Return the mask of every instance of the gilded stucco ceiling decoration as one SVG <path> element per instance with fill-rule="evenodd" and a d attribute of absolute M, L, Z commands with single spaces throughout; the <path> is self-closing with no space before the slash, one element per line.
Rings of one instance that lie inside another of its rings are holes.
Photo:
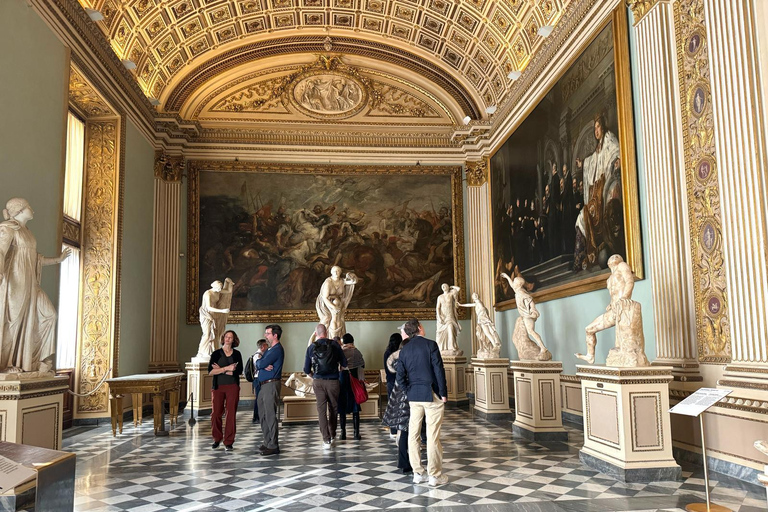
<path fill-rule="evenodd" d="M 477 113 L 465 108 L 465 113 L 480 118 L 484 107 L 502 103 L 511 86 L 507 75 L 511 70 L 523 70 L 545 39 L 538 34 L 539 27 L 555 25 L 571 0 L 207 0 L 79 0 L 83 6 L 99 10 L 105 18 L 98 23 L 119 58 L 133 61 L 136 65 L 136 79 L 147 96 L 160 99 L 169 111 L 179 111 L 180 104 L 168 105 L 171 90 L 184 81 L 192 70 L 224 53 L 245 45 L 306 34 L 332 38 L 349 37 L 399 49 L 403 54 L 419 56 L 468 90 Z"/>
<path fill-rule="evenodd" d="M 86 118 L 109 116 L 114 116 L 115 112 L 111 108 L 84 77 L 82 73 L 71 65 L 70 70 L 68 94 L 69 100 L 80 113 Z"/>

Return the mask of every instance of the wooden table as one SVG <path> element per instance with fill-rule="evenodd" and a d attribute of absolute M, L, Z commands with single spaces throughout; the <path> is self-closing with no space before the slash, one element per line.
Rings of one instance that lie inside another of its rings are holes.
<path fill-rule="evenodd" d="M 122 435 L 123 423 L 122 397 L 128 393 L 132 396 L 134 419 L 134 426 L 140 425 L 142 420 L 142 394 L 151 393 L 153 397 L 154 429 L 156 436 L 169 435 L 164 426 L 164 409 L 163 404 L 165 392 L 168 391 L 170 404 L 169 409 L 171 427 L 175 425 L 177 421 L 180 388 L 183 373 L 167 373 L 165 374 L 142 374 L 119 377 L 105 380 L 110 386 L 111 417 L 113 436 L 115 436 L 119 424 L 119 431 Z"/>

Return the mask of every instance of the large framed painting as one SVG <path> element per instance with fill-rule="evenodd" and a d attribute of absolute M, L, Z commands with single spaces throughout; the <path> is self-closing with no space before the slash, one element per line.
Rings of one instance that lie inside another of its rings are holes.
<path fill-rule="evenodd" d="M 525 278 L 533 295 L 540 301 L 568 296 L 603 287 L 609 273 L 607 262 L 612 254 L 621 254 L 639 279 L 643 277 L 639 220 L 636 163 L 629 65 L 626 9 L 622 5 L 568 66 L 507 140 L 490 158 L 495 278 L 495 305 L 500 311 L 514 306 L 514 293 L 501 273 Z"/>
<path fill-rule="evenodd" d="M 194 161 L 189 163 L 188 268 L 187 322 L 197 323 L 201 297 L 214 281 L 233 280 L 230 322 L 318 321 L 314 303 L 334 264 L 355 275 L 357 282 L 345 316 L 347 320 L 434 318 L 436 301 L 443 283 L 464 287 L 464 272 L 461 168 L 437 166 L 387 167 L 320 165 L 281 165 L 244 162 Z"/>

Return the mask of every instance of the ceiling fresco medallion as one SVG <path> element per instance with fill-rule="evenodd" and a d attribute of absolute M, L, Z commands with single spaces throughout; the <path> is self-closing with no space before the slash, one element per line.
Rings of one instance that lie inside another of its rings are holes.
<path fill-rule="evenodd" d="M 358 113 L 366 106 L 368 99 L 368 92 L 365 84 L 352 75 L 340 71 L 324 70 L 313 70 L 304 73 L 295 78 L 288 87 L 287 101 L 294 107 L 306 115 L 318 119 L 342 119 L 351 117 Z"/>

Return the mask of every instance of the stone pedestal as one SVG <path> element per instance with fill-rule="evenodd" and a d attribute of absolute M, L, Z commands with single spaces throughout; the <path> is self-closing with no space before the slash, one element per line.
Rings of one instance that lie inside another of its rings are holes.
<path fill-rule="evenodd" d="M 317 404 L 315 395 L 307 395 L 306 397 L 290 396 L 283 397 L 283 409 L 282 424 L 297 423 L 316 423 L 318 419 Z M 380 412 L 379 405 L 380 399 L 379 394 L 369 393 L 368 400 L 361 405 L 360 420 L 378 420 Z M 351 421 L 351 415 L 348 415 L 348 421 Z"/>
<path fill-rule="evenodd" d="M 507 378 L 507 369 L 509 365 L 509 359 L 503 358 L 489 359 L 471 358 L 474 371 L 475 397 L 474 414 L 487 420 L 501 420 L 514 419 L 509 407 L 509 394 Z"/>
<path fill-rule="evenodd" d="M 191 402 L 197 412 L 204 414 L 209 414 L 212 409 L 212 398 L 211 394 L 212 384 L 212 376 L 208 376 L 208 360 L 203 361 L 193 358 L 192 361 L 186 363 L 185 367 L 187 372 L 187 392 L 194 394 Z"/>
<path fill-rule="evenodd" d="M 538 441 L 568 441 L 568 435 L 562 424 L 561 408 L 560 375 L 563 370 L 561 362 L 549 361 L 545 362 L 535 361 L 512 361 L 510 367 L 514 373 L 515 417 L 513 428 L 514 432 L 527 439 Z"/>
<path fill-rule="evenodd" d="M 469 403 L 465 387 L 465 375 L 467 358 L 463 356 L 447 356 L 442 356 L 444 365 L 446 378 L 448 396 L 447 405 L 456 407 L 466 405 Z"/>
<path fill-rule="evenodd" d="M 54 376 L 38 377 L 36 371 L 34 375 L 24 374 L 7 374 L 5 380 L 0 380 L 0 440 L 55 450 L 59 450 L 61 446 L 63 418 L 63 395 L 69 387 L 68 376 Z"/>
<path fill-rule="evenodd" d="M 669 409 L 669 383 L 672 379 L 672 367 L 657 366 L 634 368 L 577 365 L 577 374 L 581 379 L 584 410 L 584 445 L 580 453 L 580 459 L 583 464 L 624 482 L 643 482 L 677 480 L 681 479 L 681 469 L 673 458 Z"/>

